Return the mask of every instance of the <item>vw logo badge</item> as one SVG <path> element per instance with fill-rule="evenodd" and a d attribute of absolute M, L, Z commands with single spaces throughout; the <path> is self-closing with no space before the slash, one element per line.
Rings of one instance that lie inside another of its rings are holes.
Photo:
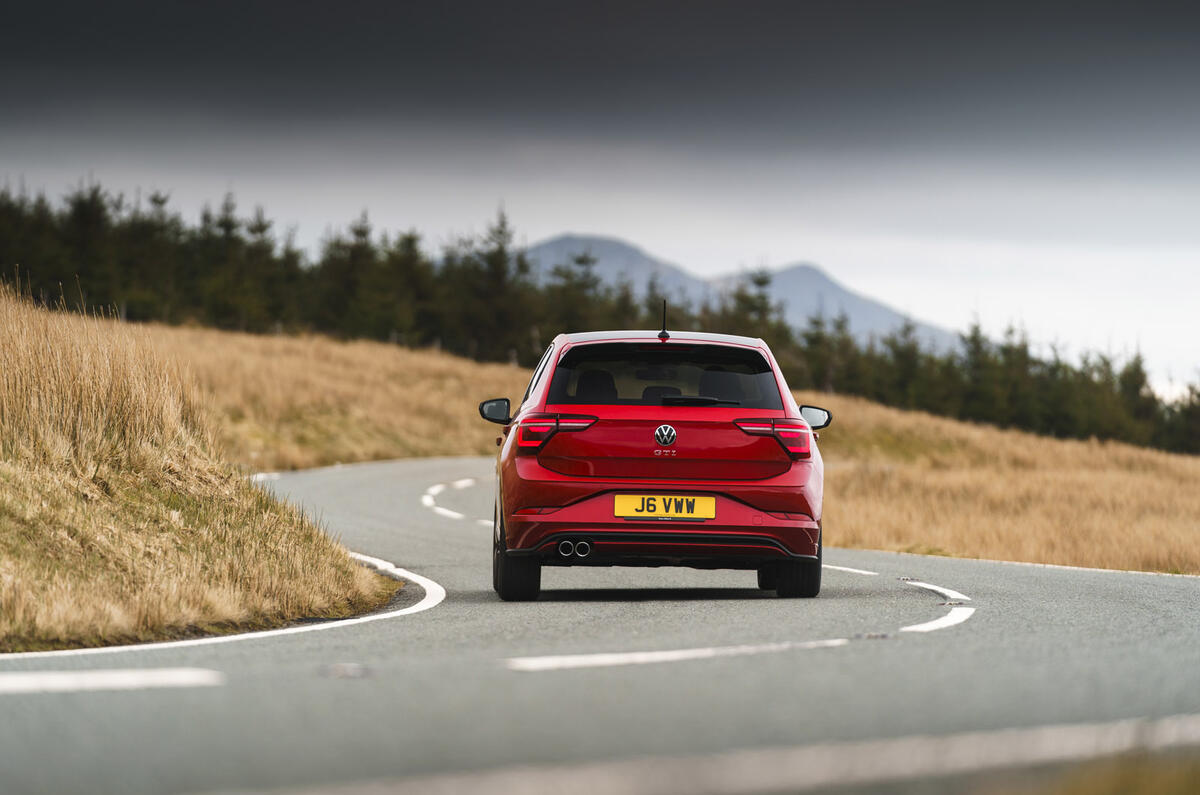
<path fill-rule="evenodd" d="M 655 430 L 654 437 L 660 446 L 668 446 L 674 443 L 677 437 L 676 430 L 670 425 L 665 424 L 660 426 Z"/>

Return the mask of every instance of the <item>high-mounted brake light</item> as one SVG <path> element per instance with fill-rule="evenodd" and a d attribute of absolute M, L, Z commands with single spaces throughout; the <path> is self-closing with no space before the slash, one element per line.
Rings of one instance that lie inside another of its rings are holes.
<path fill-rule="evenodd" d="M 802 460 L 811 458 L 811 433 L 807 424 L 800 420 L 780 419 L 740 419 L 734 421 L 734 425 L 749 435 L 774 436 L 780 444 L 793 460 Z"/>
<path fill-rule="evenodd" d="M 522 419 L 517 430 L 517 447 L 519 453 L 537 453 L 556 432 L 574 432 L 586 429 L 597 421 L 596 417 L 580 415 L 534 414 Z"/>

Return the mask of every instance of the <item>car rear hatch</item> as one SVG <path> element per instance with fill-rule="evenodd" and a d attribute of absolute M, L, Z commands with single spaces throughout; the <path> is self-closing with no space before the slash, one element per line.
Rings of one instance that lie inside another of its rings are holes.
<path fill-rule="evenodd" d="M 565 353 L 554 371 L 543 418 L 563 417 L 532 451 L 546 468 L 566 475 L 618 479 L 757 480 L 786 473 L 794 458 L 772 432 L 772 422 L 784 418 L 783 404 L 773 369 L 761 352 L 752 348 L 720 344 L 633 343 L 599 343 L 575 346 Z"/>

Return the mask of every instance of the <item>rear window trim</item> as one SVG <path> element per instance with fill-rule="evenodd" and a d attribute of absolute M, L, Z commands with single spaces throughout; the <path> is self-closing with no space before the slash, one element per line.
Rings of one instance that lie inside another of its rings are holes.
<path fill-rule="evenodd" d="M 701 408 L 744 409 L 786 412 L 788 403 L 786 391 L 781 387 L 776 361 L 769 351 L 762 346 L 733 342 L 684 339 L 665 341 L 618 337 L 614 338 L 571 343 L 563 346 L 556 357 L 549 377 L 545 379 L 545 393 L 543 397 L 546 405 L 565 406 L 597 405 L 654 407 L 661 404 L 644 403 L 631 400 L 612 403 L 593 404 L 557 401 L 553 392 L 554 380 L 563 364 L 572 354 L 581 350 L 601 346 L 625 345 L 644 351 L 667 350 L 726 349 L 740 353 L 752 353 L 760 357 L 765 367 L 764 373 L 769 375 L 770 393 L 776 396 L 779 405 L 763 406 L 732 405 L 721 403 L 696 406 L 662 406 L 673 408 Z"/>

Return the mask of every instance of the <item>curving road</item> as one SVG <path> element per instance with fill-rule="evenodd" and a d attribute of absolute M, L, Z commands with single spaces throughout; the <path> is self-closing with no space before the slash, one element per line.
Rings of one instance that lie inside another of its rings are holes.
<path fill-rule="evenodd" d="M 273 788 L 347 792 L 560 792 L 773 792 L 851 784 L 865 787 L 1057 764 L 1137 747 L 1200 747 L 1200 579 L 828 549 L 823 592 L 818 600 L 779 600 L 754 588 L 754 573 L 665 569 L 547 569 L 538 603 L 501 603 L 490 584 L 491 459 L 435 459 L 358 465 L 267 477 L 264 484 L 309 509 L 353 550 L 395 563 L 429 580 L 424 589 L 413 580 L 384 617 L 215 643 L 169 644 L 93 654 L 0 656 L 0 792 L 209 792 Z"/>

